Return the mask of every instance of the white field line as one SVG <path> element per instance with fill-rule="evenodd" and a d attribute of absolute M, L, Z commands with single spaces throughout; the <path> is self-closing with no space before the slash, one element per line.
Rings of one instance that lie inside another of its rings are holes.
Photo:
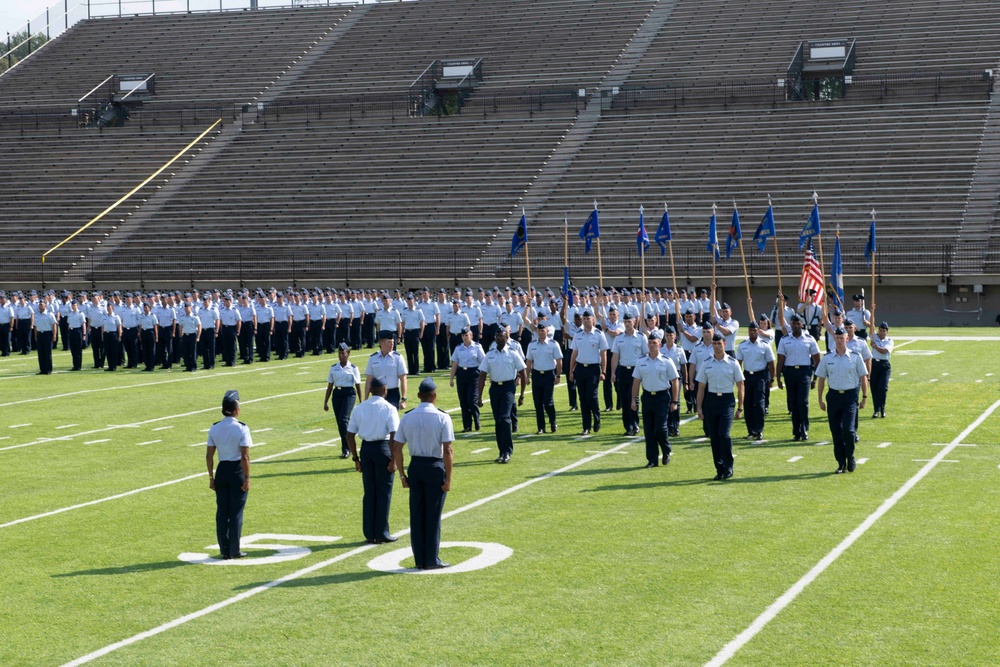
<path fill-rule="evenodd" d="M 859 465 L 862 465 L 866 463 L 869 459 L 867 458 L 860 458 L 855 462 Z"/>
<path fill-rule="evenodd" d="M 722 648 L 714 658 L 706 663 L 706 667 L 721 667 L 762 630 L 810 584 L 832 564 L 917 484 L 925 477 L 956 447 L 994 412 L 1000 405 L 999 400 L 988 408 L 952 441 L 949 446 L 943 449 L 885 501 L 840 543 L 762 613 L 742 632 Z"/>
<path fill-rule="evenodd" d="M 156 444 L 162 442 L 161 438 L 156 440 L 146 441 L 138 443 L 135 444 L 138 446 L 143 446 L 152 444 Z"/>
<path fill-rule="evenodd" d="M 67 424 L 65 425 L 57 426 L 56 425 L 55 430 L 60 430 L 75 427 L 80 425 L 78 424 Z"/>
<path fill-rule="evenodd" d="M 124 428 L 134 428 L 167 420 L 171 420 L 220 410 L 218 406 L 211 407 L 180 414 L 155 418 L 129 424 L 113 425 L 103 428 L 76 433 L 71 436 L 65 436 L 61 439 L 68 439 L 106 432 L 112 430 Z M 241 406 L 259 402 L 317 392 L 326 390 L 323 388 L 315 388 L 296 392 L 281 394 L 242 401 Z M 0 452 L 10 450 L 22 448 L 53 441 L 53 439 L 45 438 L 18 445 L 13 445 L 0 448 Z M 208 432 L 207 428 L 201 432 Z"/>
<path fill-rule="evenodd" d="M 125 647 L 175 628 L 273 588 L 342 561 L 352 556 L 374 549 L 378 545 L 364 545 L 334 557 L 296 571 L 282 577 L 247 590 L 239 594 L 141 633 L 109 645 L 67 663 L 62 667 L 74 667 L 85 664 Z M 534 484 L 581 466 L 623 448 L 631 443 L 623 443 L 612 448 L 586 457 L 566 466 L 531 479 L 443 514 L 442 520 L 463 513 L 504 497 Z M 393 534 L 397 538 L 410 534 L 408 527 Z"/>
<path fill-rule="evenodd" d="M 891 444 L 891 442 L 883 442 L 876 447 L 879 448 L 886 448 L 890 446 Z"/>
<path fill-rule="evenodd" d="M 142 492 L 156 489 L 208 475 L 206 471 L 181 478 L 117 494 L 111 496 L 66 507 L 0 524 L 0 529 L 42 518 L 106 502 L 112 500 L 127 497 Z M 254 459 L 257 463 L 314 447 L 319 446 L 327 446 L 339 442 L 340 438 L 339 437 L 319 443 L 312 443 L 281 452 Z M 453 412 L 461 409 L 456 407 L 446 412 Z M 105 442 L 108 440 L 98 440 L 91 443 Z M 311 391 L 320 391 L 324 389 L 320 388 Z M 257 446 L 262 446 L 267 443 L 261 443 Z"/>
<path fill-rule="evenodd" d="M 544 449 L 546 450 L 541 450 L 531 453 L 532 456 L 535 456 L 542 455 L 551 451 L 552 450 Z"/>
<path fill-rule="evenodd" d="M 249 373 L 259 372 L 263 375 L 266 367 L 254 369 L 246 369 L 234 371 L 223 371 L 210 374 L 188 374 L 184 377 L 167 380 L 121 385 L 110 387 L 81 390 L 58 395 L 47 396 L 4 403 L 0 403 L 0 408 L 35 402 L 48 401 L 52 399 L 57 399 L 93 393 L 121 390 L 131 390 L 135 388 L 154 386 L 177 383 Z M 287 365 L 286 367 L 300 366 L 306 363 L 316 363 L 314 362 L 300 362 Z"/>
<path fill-rule="evenodd" d="M 789 463 L 793 463 L 803 459 L 805 457 L 801 456 L 793 456 L 795 457 L 791 457 L 788 461 Z"/>
<path fill-rule="evenodd" d="M 153 431 L 160 431 L 172 429 L 174 428 L 174 425 L 169 425 L 167 426 L 158 427 L 153 429 L 151 430 Z"/>

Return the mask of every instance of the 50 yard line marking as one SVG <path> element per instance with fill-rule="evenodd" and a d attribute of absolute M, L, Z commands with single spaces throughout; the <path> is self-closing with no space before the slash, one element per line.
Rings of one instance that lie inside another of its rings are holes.
<path fill-rule="evenodd" d="M 742 632 L 719 651 L 713 659 L 706 663 L 705 667 L 721 667 L 752 639 L 811 583 L 842 555 L 851 546 L 901 499 L 939 463 L 958 446 L 1000 406 L 999 400 L 988 408 L 974 421 L 890 497 L 885 501 L 841 542 L 759 616 Z"/>
<path fill-rule="evenodd" d="M 69 662 L 65 663 L 62 667 L 74 667 L 85 664 L 135 643 L 155 636 L 268 590 L 344 560 L 352 556 L 374 549 L 377 545 L 364 545 L 261 585 L 256 586 L 237 595 L 125 639 L 109 645 Z M 632 444 L 630 440 L 607 450 L 591 455 L 558 469 L 530 479 L 491 495 L 472 502 L 442 515 L 443 520 L 479 507 L 537 483 L 586 464 Z M 393 533 L 396 538 L 410 533 L 408 528 Z"/>

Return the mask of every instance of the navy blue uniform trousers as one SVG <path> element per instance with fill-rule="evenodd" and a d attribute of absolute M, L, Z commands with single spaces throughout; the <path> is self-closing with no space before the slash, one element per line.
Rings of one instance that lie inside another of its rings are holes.
<path fill-rule="evenodd" d="M 389 530 L 388 519 L 395 475 L 388 472 L 387 468 L 391 460 L 391 452 L 388 439 L 381 441 L 363 441 L 360 454 L 360 460 L 364 492 L 363 499 L 363 532 L 366 540 L 377 540 L 388 539 L 391 535 Z"/>
<path fill-rule="evenodd" d="M 342 454 L 346 454 L 350 451 L 347 445 L 347 429 L 349 422 L 351 413 L 355 405 L 357 393 L 355 387 L 335 387 L 332 393 L 332 404 L 335 417 L 342 446 Z"/>
<path fill-rule="evenodd" d="M 411 460 L 408 470 L 411 540 L 416 567 L 421 568 L 442 563 L 438 557 L 440 542 L 441 518 L 447 493 L 441 490 L 446 478 L 443 460 L 431 457 L 420 457 L 414 456 Z"/>
<path fill-rule="evenodd" d="M 474 367 L 466 369 L 459 367 L 456 372 L 456 384 L 462 419 L 463 429 L 468 430 L 474 426 L 478 429 L 480 425 L 480 410 L 478 406 L 478 381 L 479 373 L 478 368 Z"/>
<path fill-rule="evenodd" d="M 769 373 L 766 368 L 759 371 L 745 371 L 745 394 L 744 405 L 746 426 L 749 434 L 762 434 L 765 422 L 765 402 L 769 379 Z"/>
<path fill-rule="evenodd" d="M 535 410 L 537 430 L 541 431 L 545 429 L 547 416 L 553 430 L 556 426 L 556 413 L 554 403 L 554 370 L 538 371 L 533 369 L 531 378 L 533 387 L 532 396 Z"/>
<path fill-rule="evenodd" d="M 734 462 L 732 451 L 732 442 L 730 431 L 734 416 L 735 398 L 732 393 L 725 393 L 720 396 L 706 391 L 702 405 L 704 417 L 708 429 L 716 471 L 720 474 L 732 473 Z"/>
<path fill-rule="evenodd" d="M 489 389 L 489 393 L 495 425 L 496 439 L 500 455 L 512 456 L 513 452 L 513 445 L 512 434 L 513 430 L 512 413 L 515 407 L 515 396 L 516 380 L 511 380 L 504 382 L 492 382 Z"/>
<path fill-rule="evenodd" d="M 826 396 L 828 420 L 833 441 L 835 457 L 840 466 L 845 466 L 854 458 L 856 438 L 856 428 L 855 424 L 858 410 L 858 390 L 856 388 L 851 390 L 829 390 Z"/>
<path fill-rule="evenodd" d="M 642 408 L 643 430 L 645 441 L 647 462 L 657 465 L 660 452 L 665 456 L 671 454 L 671 449 L 668 438 L 668 427 L 667 423 L 671 401 L 671 392 L 667 390 L 655 392 L 644 391 L 642 395 Z"/>
<path fill-rule="evenodd" d="M 793 432 L 793 436 L 805 436 L 809 428 L 809 420 L 808 403 L 813 371 L 811 365 L 796 367 L 785 366 L 783 370 L 783 378 L 791 412 Z"/>
<path fill-rule="evenodd" d="M 248 493 L 242 490 L 245 478 L 239 461 L 220 461 L 215 472 L 215 485 L 217 505 L 216 522 L 217 537 L 222 557 L 232 557 L 240 554 L 240 541 L 243 519 L 243 513 Z"/>

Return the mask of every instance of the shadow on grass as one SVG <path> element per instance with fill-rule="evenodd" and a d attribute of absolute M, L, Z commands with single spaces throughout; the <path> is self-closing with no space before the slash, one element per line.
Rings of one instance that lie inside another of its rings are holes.
<path fill-rule="evenodd" d="M 252 465 L 256 466 L 276 464 L 299 463 L 303 463 L 319 461 L 326 461 L 339 460 L 339 454 L 332 456 L 318 456 L 298 458 L 284 458 L 280 457 L 263 461 L 251 461 Z"/>
<path fill-rule="evenodd" d="M 285 582 L 281 584 L 281 588 L 326 586 L 332 586 L 342 584 L 347 584 L 385 576 L 392 576 L 392 573 L 370 570 L 362 572 L 349 572 L 305 578 L 300 578 Z M 267 581 L 242 585 L 232 589 L 238 591 L 251 589 L 271 583 Z"/>
<path fill-rule="evenodd" d="M 54 578 L 60 578 L 82 576 L 95 576 L 120 575 L 156 571 L 176 568 L 190 565 L 190 563 L 178 560 L 159 562 L 143 563 L 113 567 L 91 569 L 51 575 Z"/>
<path fill-rule="evenodd" d="M 736 476 L 724 481 L 716 481 L 709 477 L 678 480 L 666 480 L 601 486 L 591 489 L 582 489 L 581 493 L 659 488 L 691 486 L 698 485 L 709 485 L 754 484 L 795 481 L 824 478 L 835 474 L 832 472 L 820 472 L 816 473 L 806 473 L 791 475 L 784 475 L 745 477 Z"/>

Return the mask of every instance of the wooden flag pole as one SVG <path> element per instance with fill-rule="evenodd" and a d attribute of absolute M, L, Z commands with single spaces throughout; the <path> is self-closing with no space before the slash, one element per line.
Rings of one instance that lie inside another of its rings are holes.
<path fill-rule="evenodd" d="M 716 284 L 716 268 L 718 248 L 717 235 L 717 217 L 716 219 L 716 232 L 712 242 L 711 260 L 712 262 L 712 281 L 713 289 Z M 713 215 L 714 217 L 716 214 L 716 205 L 713 203 L 712 207 Z"/>
<path fill-rule="evenodd" d="M 834 289 L 833 290 L 833 296 L 835 300 L 837 305 L 842 312 L 846 316 L 846 309 L 836 288 L 836 285 L 833 285 L 831 280 L 831 285 Z M 838 222 L 836 233 L 836 238 L 839 242 L 839 224 Z M 843 261 L 841 264 L 841 280 L 843 280 L 843 269 L 842 271 Z M 826 282 L 824 276 L 824 283 Z"/>
<path fill-rule="evenodd" d="M 596 239 L 597 247 L 598 264 L 599 274 L 599 288 L 603 295 L 603 276 L 601 256 L 601 247 L 600 238 L 599 235 Z"/>
<path fill-rule="evenodd" d="M 781 279 L 781 271 L 777 236 L 775 232 L 774 238 L 775 256 L 776 260 L 777 282 L 778 283 L 779 293 L 783 294 L 783 291 Z M 769 209 L 772 208 L 771 198 L 768 196 Z"/>
<path fill-rule="evenodd" d="M 530 276 L 530 266 L 529 253 L 528 248 L 529 244 L 526 239 L 524 247 L 526 266 L 526 275 L 527 279 L 529 296 L 533 302 L 534 295 L 531 281 Z"/>
<path fill-rule="evenodd" d="M 744 276 L 747 295 L 748 310 L 750 321 L 755 321 L 755 316 L 752 307 L 752 300 L 750 287 L 744 249 L 742 245 L 742 237 L 737 240 L 741 255 L 741 259 Z M 735 201 L 734 202 L 734 210 L 738 210 Z"/>
<path fill-rule="evenodd" d="M 679 299 L 679 293 L 677 287 L 673 252 L 672 247 L 672 239 L 668 239 L 668 246 L 670 257 L 672 283 L 675 299 Z M 664 201 L 664 207 L 665 213 L 668 212 L 667 204 Z"/>
<path fill-rule="evenodd" d="M 818 243 L 819 254 L 820 272 L 823 277 L 824 293 L 825 291 L 826 280 L 825 271 L 825 262 L 823 256 L 822 238 L 821 233 L 817 234 L 816 235 Z M 814 205 L 818 205 L 818 194 L 814 191 L 813 196 Z M 823 302 L 824 306 L 824 313 L 825 311 L 826 295 L 824 294 Z"/>
<path fill-rule="evenodd" d="M 871 323 L 871 327 L 874 331 L 876 327 L 875 312 L 876 305 L 875 300 L 875 287 L 876 279 L 875 275 L 876 271 L 876 251 L 873 243 L 871 258 L 871 307 L 870 311 Z M 871 214 L 873 224 L 875 220 L 876 212 L 873 207 Z"/>
<path fill-rule="evenodd" d="M 568 214 L 564 214 L 564 266 L 568 268 Z"/>

